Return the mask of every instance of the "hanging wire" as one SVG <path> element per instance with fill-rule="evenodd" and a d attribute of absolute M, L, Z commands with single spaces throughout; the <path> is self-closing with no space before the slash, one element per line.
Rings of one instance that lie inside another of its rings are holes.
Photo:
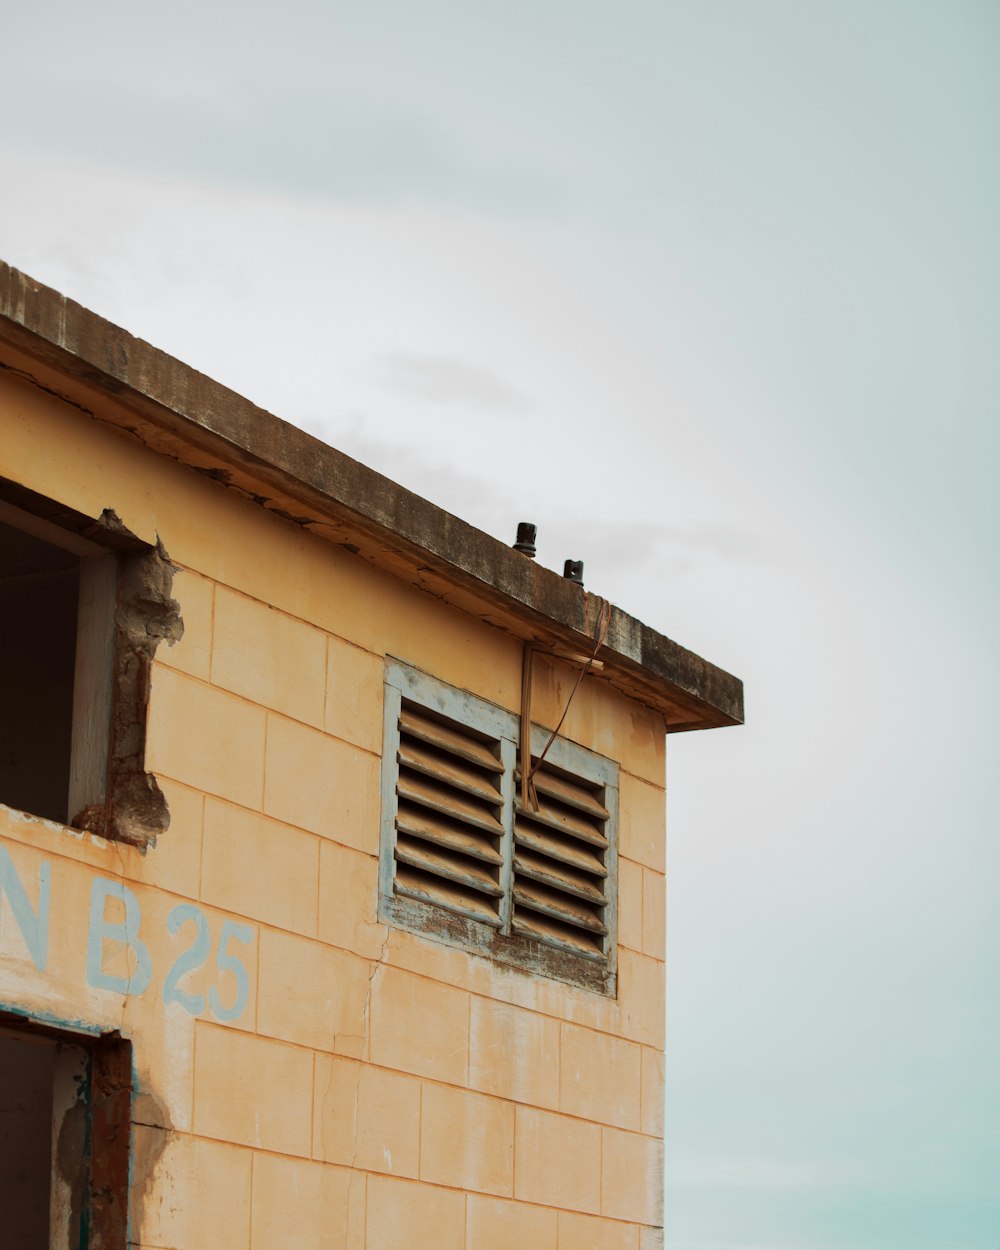
<path fill-rule="evenodd" d="M 538 811 L 539 805 L 533 778 L 544 761 L 565 720 L 572 702 L 584 679 L 592 669 L 598 654 L 606 639 L 612 615 L 612 604 L 602 597 L 595 628 L 595 640 L 593 650 L 579 674 L 556 726 L 535 763 L 531 765 L 530 740 L 531 714 L 531 699 L 534 655 L 537 650 L 545 650 L 532 642 L 525 642 L 522 669 L 521 716 L 519 752 L 520 758 L 521 808 Z"/>

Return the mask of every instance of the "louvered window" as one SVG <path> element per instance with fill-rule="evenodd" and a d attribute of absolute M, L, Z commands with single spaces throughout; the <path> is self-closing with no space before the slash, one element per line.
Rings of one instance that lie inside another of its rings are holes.
<path fill-rule="evenodd" d="M 604 787 L 559 770 L 545 759 L 532 777 L 538 807 L 516 805 L 514 819 L 513 929 L 541 941 L 565 945 L 584 958 L 602 960 L 606 956 L 608 892 L 609 811 L 604 805 Z"/>
<path fill-rule="evenodd" d="M 395 872 L 396 892 L 499 927 L 500 922 L 503 821 L 502 765 L 500 761 L 500 743 L 426 712 L 420 705 L 404 699 L 399 714 Z"/>
<path fill-rule="evenodd" d="M 518 720 L 513 714 L 394 662 L 387 667 L 380 905 L 383 920 L 512 964 L 606 993 L 615 991 L 616 840 L 618 765 L 566 740 L 555 739 L 539 765 L 538 757 L 550 735 L 538 726 L 532 728 L 532 794 L 527 805 L 521 804 L 517 762 Z"/>

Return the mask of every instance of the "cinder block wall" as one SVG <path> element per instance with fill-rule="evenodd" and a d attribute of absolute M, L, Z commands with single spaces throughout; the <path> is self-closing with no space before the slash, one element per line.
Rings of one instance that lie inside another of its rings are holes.
<path fill-rule="evenodd" d="M 514 1250 L 650 1250 L 661 1244 L 664 961 L 664 761 L 662 720 L 593 680 L 584 684 L 565 724 L 564 735 L 621 763 L 618 1000 L 527 975 L 378 923 L 376 912 L 383 666 L 388 654 L 516 712 L 520 688 L 520 647 L 505 634 L 396 579 L 17 379 L 0 376 L 4 438 L 0 473 L 92 516 L 109 507 L 143 540 L 160 539 L 180 571 L 174 583 L 186 628 L 182 642 L 159 650 L 153 681 L 147 760 L 170 800 L 171 828 L 146 855 L 0 807 L 0 838 L 34 907 L 47 871 L 51 901 L 46 964 L 40 972 L 6 903 L 0 903 L 0 1004 L 55 1020 L 121 1031 L 133 1041 L 137 1088 L 133 1124 L 132 1237 L 137 1246 L 191 1250 Z M 555 724 L 576 675 L 563 665 L 538 662 L 533 711 L 538 723 Z M 149 954 L 151 977 L 138 986 L 135 944 L 113 924 L 130 923 Z M 95 887 L 106 927 L 93 936 Z M 96 940 L 101 975 L 88 971 Z"/>

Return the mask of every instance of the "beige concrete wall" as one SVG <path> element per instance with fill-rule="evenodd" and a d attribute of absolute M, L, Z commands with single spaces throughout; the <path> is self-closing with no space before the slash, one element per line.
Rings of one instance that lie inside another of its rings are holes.
<path fill-rule="evenodd" d="M 0 905 L 0 1004 L 53 1019 L 121 1030 L 133 1040 L 137 1080 L 132 1235 L 136 1245 L 184 1250 L 414 1250 L 651 1249 L 659 1244 L 664 1026 L 664 765 L 662 720 L 593 680 L 584 683 L 563 729 L 566 736 L 621 762 L 619 992 L 617 1001 L 522 973 L 378 923 L 376 912 L 383 665 L 388 654 L 516 712 L 520 693 L 520 646 L 507 635 L 406 586 L 373 567 L 18 380 L 0 375 L 0 473 L 92 516 L 109 507 L 143 540 L 160 539 L 181 572 L 174 582 L 186 629 L 180 644 L 161 647 L 154 674 L 147 757 L 171 804 L 171 828 L 146 855 L 0 807 L 0 867 L 20 881 L 35 919 L 29 943 L 7 896 Z M 534 718 L 554 725 L 576 677 L 568 667 L 543 661 L 537 665 Z"/>

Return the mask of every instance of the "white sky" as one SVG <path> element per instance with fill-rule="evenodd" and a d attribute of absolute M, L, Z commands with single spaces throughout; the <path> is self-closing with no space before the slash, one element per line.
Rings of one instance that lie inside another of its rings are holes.
<path fill-rule="evenodd" d="M 587 586 L 746 680 L 747 727 L 670 740 L 667 1250 L 996 1250 L 1000 1243 L 996 778 L 994 742 L 1000 279 L 1000 10 L 986 0 L 772 0 L 639 3 L 308 3 L 153 7 L 102 1 L 18 8 L 4 14 L 6 108 L 0 126 L 0 256 L 508 542 L 521 518 L 539 523 L 542 561 L 583 558 Z"/>

